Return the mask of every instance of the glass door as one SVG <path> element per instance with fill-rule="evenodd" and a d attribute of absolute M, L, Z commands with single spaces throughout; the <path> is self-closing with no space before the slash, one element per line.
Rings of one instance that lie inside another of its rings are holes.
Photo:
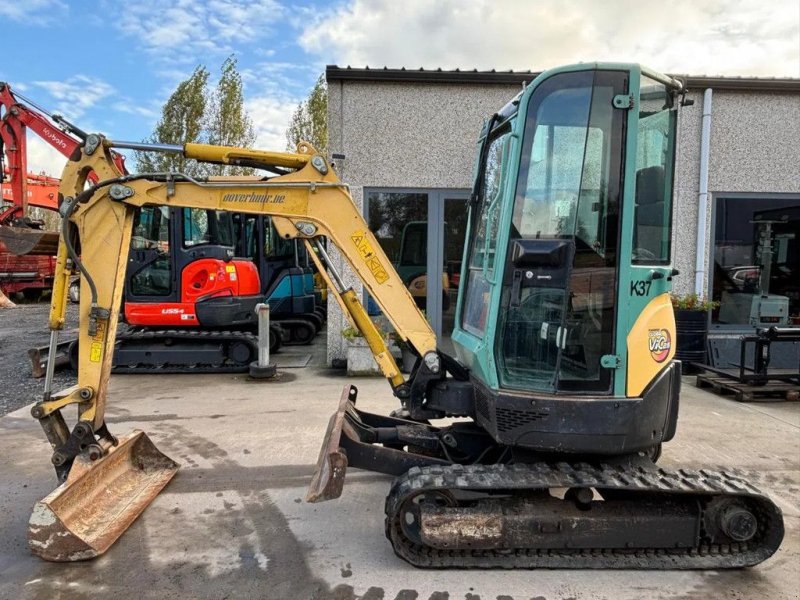
<path fill-rule="evenodd" d="M 420 309 L 424 311 L 432 327 L 440 339 L 440 347 L 447 352 L 453 351 L 450 341 L 453 325 L 466 226 L 468 192 L 457 190 L 372 190 L 365 193 L 365 216 L 370 227 Z M 380 315 L 380 310 L 366 293 L 365 298 L 368 311 L 373 316 Z"/>
<path fill-rule="evenodd" d="M 427 292 L 428 318 L 437 335 L 439 348 L 452 356 L 454 352 L 451 337 L 455 323 L 455 315 L 467 222 L 467 209 L 468 193 L 442 191 L 436 195 L 429 206 L 428 265 L 428 273 L 434 273 L 429 279 Z"/>
<path fill-rule="evenodd" d="M 557 75 L 539 85 L 528 104 L 519 177 L 517 183 L 500 312 L 499 373 L 503 387 L 549 391 L 602 392 L 611 390 L 612 372 L 601 365 L 601 357 L 614 352 L 617 248 L 622 135 L 625 112 L 614 108 L 613 98 L 626 92 L 626 73 L 585 71 Z"/>

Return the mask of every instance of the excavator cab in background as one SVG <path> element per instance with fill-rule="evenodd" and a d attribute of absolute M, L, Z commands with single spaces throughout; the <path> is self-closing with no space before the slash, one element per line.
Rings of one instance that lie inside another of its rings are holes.
<path fill-rule="evenodd" d="M 263 301 L 258 270 L 251 260 L 236 258 L 232 215 L 226 212 L 191 208 L 170 208 L 163 206 L 146 206 L 135 214 L 125 282 L 124 319 L 130 327 L 118 335 L 114 359 L 114 372 L 138 373 L 143 372 L 222 372 L 245 371 L 258 354 L 257 340 L 254 334 L 257 326 L 256 305 Z M 270 350 L 276 352 L 285 333 L 276 323 L 270 325 Z"/>
<path fill-rule="evenodd" d="M 113 364 L 114 373 L 200 373 L 245 372 L 258 355 L 256 304 L 264 301 L 257 268 L 250 259 L 235 257 L 233 215 L 227 212 L 190 208 L 147 206 L 135 212 L 124 287 L 123 318 L 128 327 L 117 333 Z M 286 332 L 276 323 L 270 323 L 270 352 L 278 352 Z M 78 369 L 78 343 L 73 343 L 68 350 L 72 368 Z M 80 298 L 70 288 L 70 299 Z"/>
<path fill-rule="evenodd" d="M 260 278 L 260 292 L 270 307 L 270 318 L 288 333 L 284 342 L 292 344 L 310 344 L 324 323 L 324 313 L 318 309 L 314 293 L 313 273 L 309 265 L 305 247 L 295 240 L 285 239 L 278 235 L 270 217 L 234 213 L 233 218 L 237 256 L 245 257 L 255 262 Z"/>
<path fill-rule="evenodd" d="M 295 240 L 297 264 L 302 270 L 303 274 L 303 291 L 305 295 L 309 295 L 314 297 L 314 306 L 313 313 L 324 323 L 327 319 L 327 306 L 323 300 L 323 293 L 319 285 L 324 283 L 324 279 L 317 277 L 317 271 L 309 252 L 314 252 L 314 248 L 309 249 L 299 240 Z M 320 240 L 320 243 L 324 244 L 324 240 Z"/>
<path fill-rule="evenodd" d="M 135 217 L 127 272 L 124 314 L 126 322 L 132 325 L 227 327 L 251 325 L 255 322 L 254 307 L 260 301 L 258 272 L 250 261 L 234 259 L 231 218 L 229 213 L 195 209 L 174 209 L 160 206 L 142 208 Z"/>
<path fill-rule="evenodd" d="M 294 154 L 192 144 L 156 147 L 202 161 L 255 167 L 276 173 L 275 177 L 199 180 L 175 173 L 124 175 L 111 161 L 112 148 L 155 149 L 144 144 L 90 138 L 62 175 L 64 224 L 50 322 L 53 339 L 63 325 L 65 282 L 73 264 L 82 274 L 79 385 L 46 397 L 31 409 L 53 447 L 52 460 L 62 485 L 35 506 L 29 529 L 31 550 L 49 560 L 83 560 L 104 552 L 176 472 L 177 466 L 140 433 L 117 440 L 108 430 L 104 418 L 117 315 L 136 208 L 155 205 L 269 216 L 281 239 L 302 241 L 338 304 L 365 339 L 401 406 L 389 417 L 359 410 L 356 386 L 346 386 L 326 433 L 306 500 L 314 502 L 340 497 L 348 466 L 396 475 L 385 503 L 385 532 L 398 556 L 418 567 L 719 569 L 754 565 L 774 554 L 784 536 L 781 510 L 740 476 L 723 471 L 662 468 L 655 465 L 661 446 L 675 435 L 680 388 L 680 363 L 674 360 L 675 325 L 671 303 L 671 206 L 677 112 L 685 92 L 679 81 L 633 64 L 579 64 L 544 72 L 487 122 L 480 136 L 453 336 L 456 358 L 438 348 L 435 334 L 327 160 L 308 144 L 300 143 Z M 401 374 L 381 334 L 330 259 L 322 239 L 335 246 L 417 360 L 408 378 Z M 61 410 L 72 403 L 78 406 L 78 422 L 70 429 Z M 86 172 L 97 171 L 100 183 L 86 188 Z"/>

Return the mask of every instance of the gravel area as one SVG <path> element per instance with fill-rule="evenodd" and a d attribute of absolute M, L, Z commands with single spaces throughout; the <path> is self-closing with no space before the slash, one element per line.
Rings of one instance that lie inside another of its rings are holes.
<path fill-rule="evenodd" d="M 0 417 L 41 398 L 44 387 L 44 378 L 35 379 L 31 375 L 31 365 L 27 352 L 30 348 L 47 345 L 49 341 L 49 333 L 47 323 L 50 305 L 47 301 L 33 304 L 19 304 L 14 308 L 0 308 L 0 398 Z M 76 380 L 76 373 L 68 368 L 55 372 L 53 390 L 56 391 L 74 384 Z M 68 309 L 67 327 L 60 335 L 60 340 L 75 337 L 75 326 L 77 322 L 77 305 L 69 304 Z"/>

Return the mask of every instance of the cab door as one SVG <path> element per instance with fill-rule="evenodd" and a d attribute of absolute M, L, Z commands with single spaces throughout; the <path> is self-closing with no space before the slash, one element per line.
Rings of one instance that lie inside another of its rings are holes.
<path fill-rule="evenodd" d="M 618 100 L 628 94 L 629 72 L 591 69 L 555 72 L 522 97 L 513 126 L 503 125 L 488 134 L 483 191 L 471 214 L 471 231 L 460 325 L 464 333 L 482 337 L 489 348 L 499 387 L 553 393 L 611 394 L 613 387 L 619 265 L 619 232 L 624 149 L 627 111 Z"/>
<path fill-rule="evenodd" d="M 174 271 L 170 253 L 174 245 L 171 224 L 172 210 L 164 206 L 148 206 L 138 210 L 135 216 L 126 279 L 126 299 L 135 302 L 175 302 L 179 300 Z"/>

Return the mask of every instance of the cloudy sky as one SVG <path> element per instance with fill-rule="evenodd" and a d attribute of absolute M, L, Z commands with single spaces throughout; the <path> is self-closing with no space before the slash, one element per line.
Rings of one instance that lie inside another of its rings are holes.
<path fill-rule="evenodd" d="M 562 64 L 600 60 L 637 61 L 664 72 L 677 74 L 779 77 L 800 77 L 800 0 L 353 0 L 336 2 L 257 0 L 0 0 L 0 79 L 52 112 L 61 113 L 86 130 L 101 131 L 115 139 L 140 140 L 151 133 L 167 95 L 201 63 L 215 75 L 226 57 L 235 53 L 244 79 L 247 104 L 262 148 L 284 149 L 284 133 L 292 110 L 306 95 L 326 64 L 379 67 L 541 70 Z M 30 139 L 29 162 L 32 170 L 59 174 L 64 160 L 38 139 Z"/>

